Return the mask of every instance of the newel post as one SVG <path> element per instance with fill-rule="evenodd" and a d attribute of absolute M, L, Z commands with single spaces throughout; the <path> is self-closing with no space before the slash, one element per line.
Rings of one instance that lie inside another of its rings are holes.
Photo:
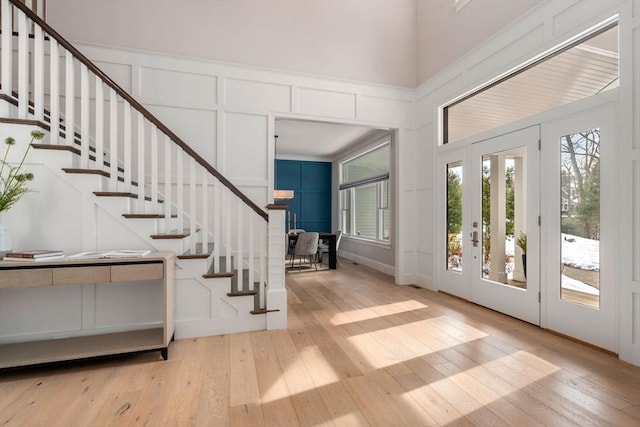
<path fill-rule="evenodd" d="M 268 270 L 268 282 L 266 294 L 267 306 L 268 310 L 278 310 L 276 311 L 270 311 L 266 313 L 267 319 L 266 318 L 267 329 L 287 329 L 287 291 L 285 287 L 285 213 L 287 209 L 287 205 L 281 205 L 271 204 L 267 206 L 269 218 L 268 227 L 268 258 L 267 262 Z"/>

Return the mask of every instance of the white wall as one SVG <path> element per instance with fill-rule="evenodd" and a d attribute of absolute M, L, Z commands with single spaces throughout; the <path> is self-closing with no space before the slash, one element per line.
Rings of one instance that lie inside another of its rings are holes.
<path fill-rule="evenodd" d="M 472 0 L 467 3 L 458 12 L 454 7 L 454 0 L 417 0 L 417 60 L 417 82 L 421 83 L 433 76 L 498 32 L 502 30 L 525 13 L 542 2 L 541 0 Z"/>
<path fill-rule="evenodd" d="M 183 0 L 47 0 L 47 21 L 63 36 L 72 40 L 250 65 L 414 88 L 416 84 L 415 39 L 416 24 L 414 0 L 334 0 L 312 1 L 284 0 L 243 0 L 221 1 Z"/>
<path fill-rule="evenodd" d="M 365 125 L 382 128 L 398 129 L 398 136 L 395 146 L 398 171 L 403 171 L 402 164 L 411 161 L 407 154 L 413 151 L 413 119 L 414 91 L 410 89 L 310 77 L 298 74 L 273 71 L 249 67 L 78 43 L 79 49 L 158 117 L 254 201 L 259 207 L 270 203 L 273 185 L 274 128 L 276 117 L 301 118 Z M 398 178 L 395 183 L 401 191 L 395 201 L 398 221 L 413 210 L 411 181 Z M 384 256 L 384 259 L 413 258 L 411 223 L 403 219 L 403 228 L 398 231 L 396 252 L 403 246 L 403 252 Z M 396 262 L 396 280 L 400 283 L 413 283 L 412 261 L 402 267 Z M 364 257 L 375 256 L 375 248 L 365 246 L 359 254 Z"/>
<path fill-rule="evenodd" d="M 595 0 L 573 1 L 558 0 L 545 2 L 522 19 L 467 55 L 462 57 L 445 70 L 418 87 L 416 104 L 417 162 L 429 162 L 464 144 L 453 143 L 446 147 L 439 146 L 438 110 L 441 105 L 561 42 L 568 37 L 576 34 L 615 14 L 620 13 L 620 49 L 621 57 L 618 133 L 616 182 L 625 183 L 618 186 L 618 217 L 603 220 L 614 221 L 618 244 L 614 253 L 605 254 L 610 259 L 615 259 L 617 278 L 617 331 L 612 329 L 611 334 L 618 334 L 618 349 L 621 359 L 640 365 L 640 264 L 638 256 L 640 252 L 640 135 L 640 32 L 640 0 L 599 1 Z M 436 188 L 433 173 L 434 167 L 416 168 L 416 215 L 429 220 L 424 226 L 417 228 L 417 280 L 419 284 L 436 288 L 440 286 L 442 269 L 436 267 L 433 243 L 438 241 L 436 230 L 439 226 L 433 215 L 437 200 L 444 200 L 443 188 Z"/>

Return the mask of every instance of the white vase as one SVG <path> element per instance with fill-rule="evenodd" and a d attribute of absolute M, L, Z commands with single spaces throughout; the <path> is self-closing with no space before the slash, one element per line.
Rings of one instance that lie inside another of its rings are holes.
<path fill-rule="evenodd" d="M 11 252 L 12 248 L 12 242 L 10 233 L 10 229 L 4 225 L 0 218 L 0 259 L 2 259 L 6 253 Z"/>

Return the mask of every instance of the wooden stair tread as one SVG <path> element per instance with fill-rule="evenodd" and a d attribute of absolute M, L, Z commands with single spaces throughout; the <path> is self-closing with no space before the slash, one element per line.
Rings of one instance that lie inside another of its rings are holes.
<path fill-rule="evenodd" d="M 107 172 L 99 169 L 94 169 L 72 168 L 62 168 L 63 171 L 67 173 L 74 174 L 83 174 L 100 175 L 108 178 L 111 175 Z"/>
<path fill-rule="evenodd" d="M 31 146 L 36 149 L 54 150 L 65 151 L 69 151 L 75 154 L 80 155 L 81 153 L 79 149 L 67 145 L 51 144 L 50 144 L 35 143 Z"/>
<path fill-rule="evenodd" d="M 252 296 L 257 294 L 257 291 L 255 290 L 248 290 L 246 291 L 239 291 L 231 292 L 227 293 L 227 296 L 231 297 L 248 296 Z"/>
<path fill-rule="evenodd" d="M 115 192 L 95 191 L 97 192 L 93 192 L 93 194 L 99 197 L 125 197 L 137 199 L 140 197 L 137 194 L 128 192 Z M 147 201 L 151 201 L 151 197 L 147 196 L 145 196 L 145 200 Z M 159 199 L 157 203 L 163 203 L 164 201 Z"/>
<path fill-rule="evenodd" d="M 208 243 L 206 251 L 203 252 L 202 243 L 197 243 L 194 254 L 189 250 L 182 254 L 177 256 L 178 259 L 205 259 L 210 257 L 213 251 L 214 247 L 214 243 Z"/>
<path fill-rule="evenodd" d="M 211 253 L 203 253 L 199 254 L 197 253 L 193 254 L 189 254 L 185 253 L 186 254 L 177 255 L 178 260 L 179 259 L 205 259 L 209 257 Z"/>
<path fill-rule="evenodd" d="M 160 219 L 165 218 L 165 214 L 124 214 L 122 215 L 124 218 L 131 219 Z M 171 218 L 177 218 L 177 214 L 171 214 Z"/>
<path fill-rule="evenodd" d="M 62 170 L 67 173 L 78 174 L 92 174 L 101 175 L 107 178 L 111 178 L 111 174 L 108 172 L 100 169 L 80 168 L 63 168 Z M 138 183 L 135 181 L 131 181 L 132 186 L 138 187 Z M 117 177 L 117 181 L 124 182 L 124 177 Z M 148 197 L 147 200 L 151 200 Z"/>
<path fill-rule="evenodd" d="M 153 239 L 181 239 L 190 236 L 190 231 L 189 229 L 185 229 L 181 232 L 176 231 L 178 230 L 172 230 L 171 232 L 167 233 L 162 233 L 154 234 L 150 236 Z"/>
<path fill-rule="evenodd" d="M 15 124 L 26 125 L 37 126 L 47 131 L 50 131 L 49 125 L 44 122 L 38 120 L 32 119 L 7 118 L 6 118 L 0 118 L 0 123 L 9 124 Z M 6 95 L 0 95 L 0 99 L 6 99 Z"/>
<path fill-rule="evenodd" d="M 228 278 L 233 277 L 236 275 L 233 273 L 209 273 L 201 275 L 204 278 Z"/>
<path fill-rule="evenodd" d="M 256 309 L 258 310 L 253 310 L 249 312 L 254 315 L 270 313 L 271 312 L 278 312 L 281 310 L 279 309 Z"/>

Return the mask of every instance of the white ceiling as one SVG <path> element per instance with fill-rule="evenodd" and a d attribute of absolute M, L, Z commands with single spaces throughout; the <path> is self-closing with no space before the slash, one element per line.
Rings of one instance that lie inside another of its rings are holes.
<path fill-rule="evenodd" d="M 276 158 L 298 158 L 305 159 L 314 158 L 326 160 L 333 160 L 337 155 L 352 146 L 388 133 L 388 129 L 380 129 L 364 126 L 294 119 L 275 119 L 275 133 L 278 137 L 276 144 Z"/>

